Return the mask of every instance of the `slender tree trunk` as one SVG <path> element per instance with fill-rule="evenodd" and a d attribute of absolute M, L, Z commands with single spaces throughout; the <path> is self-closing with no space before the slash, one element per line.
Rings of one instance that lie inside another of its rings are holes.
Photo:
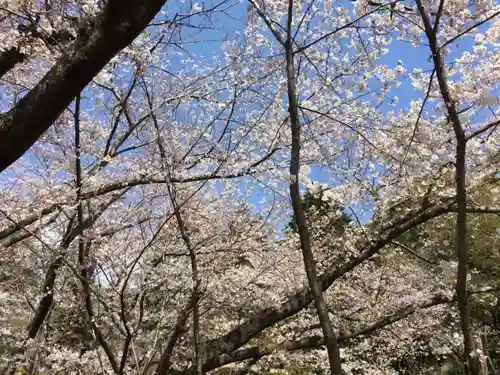
<path fill-rule="evenodd" d="M 203 375 L 203 355 L 202 343 L 200 335 L 200 315 L 198 302 L 201 294 L 200 289 L 201 281 L 198 270 L 198 266 L 196 252 L 192 245 L 190 238 L 188 234 L 178 205 L 173 191 L 171 193 L 172 201 L 174 204 L 175 215 L 177 220 L 179 229 L 181 233 L 181 236 L 189 252 L 190 256 L 192 270 L 193 290 L 193 294 L 196 301 L 193 307 L 193 336 L 194 364 L 193 375 Z"/>
<path fill-rule="evenodd" d="M 457 271 L 456 290 L 463 337 L 464 353 L 463 352 L 465 372 L 475 375 L 481 374 L 473 362 L 477 362 L 471 356 L 474 348 L 471 330 L 471 324 L 467 277 L 469 272 L 468 261 L 468 246 L 467 223 L 466 202 L 467 198 L 466 191 L 466 169 L 465 165 L 466 141 L 462 130 L 459 135 L 457 133 L 456 162 L 456 188 L 457 206 L 456 229 L 456 252 L 458 264 Z"/>
<path fill-rule="evenodd" d="M 454 130 L 456 141 L 456 159 L 455 163 L 456 177 L 455 175 L 457 208 L 456 223 L 456 254 L 458 264 L 456 282 L 456 291 L 462 331 L 464 348 L 463 355 L 464 372 L 468 374 L 481 375 L 476 357 L 471 357 L 474 348 L 471 330 L 470 308 L 467 283 L 468 269 L 468 249 L 466 175 L 466 147 L 467 139 L 459 117 L 456 105 L 451 95 L 447 80 L 447 75 L 444 68 L 444 62 L 437 38 L 440 16 L 443 6 L 444 0 L 441 0 L 441 4 L 434 26 L 431 24 L 429 15 L 421 0 L 417 0 L 417 5 L 422 18 L 431 51 L 437 79 L 442 97 L 447 108 L 448 120 Z"/>
<path fill-rule="evenodd" d="M 306 221 L 299 188 L 300 156 L 301 139 L 300 138 L 300 123 L 298 113 L 296 81 L 294 65 L 294 58 L 292 34 L 293 0 L 289 0 L 288 15 L 287 36 L 285 44 L 286 61 L 287 86 L 292 139 L 291 159 L 290 168 L 290 195 L 301 244 L 302 255 L 310 289 L 311 290 L 328 352 L 330 370 L 332 375 L 342 375 L 341 362 L 338 343 L 328 314 L 328 310 L 318 278 L 315 262 L 311 246 L 309 231 Z"/>
<path fill-rule="evenodd" d="M 192 370 L 193 375 L 203 375 L 203 343 L 200 336 L 200 323 L 199 302 L 201 295 L 200 284 L 201 286 L 201 280 L 198 269 L 197 255 L 192 243 L 181 213 L 181 208 L 177 201 L 176 190 L 171 181 L 171 174 L 167 162 L 167 156 L 161 138 L 160 127 L 156 115 L 152 114 L 153 123 L 156 131 L 157 143 L 162 163 L 163 171 L 168 182 L 167 187 L 181 237 L 189 253 L 191 264 L 193 287 L 193 292 L 192 292 L 194 303 L 192 307 L 192 312 L 193 326 L 192 330 L 193 336 L 193 346 L 194 356 L 193 361 L 194 365 Z M 144 83 L 144 87 L 149 107 L 153 114 L 153 106 L 152 99 Z"/>
<path fill-rule="evenodd" d="M 81 197 L 82 191 L 82 175 L 81 158 L 80 135 L 80 113 L 81 95 L 79 92 L 75 100 L 75 112 L 74 116 L 75 124 L 75 172 L 76 176 L 75 183 L 77 203 L 77 227 L 81 229 L 78 240 L 78 260 L 80 268 L 80 280 L 82 288 L 82 298 L 85 309 L 84 315 L 87 321 L 87 328 L 93 331 L 97 341 L 101 346 L 106 354 L 115 373 L 121 373 L 116 358 L 112 351 L 95 319 L 95 315 L 91 297 L 89 258 L 88 250 L 90 245 L 83 239 L 84 231 L 84 223 L 83 206 Z"/>
<path fill-rule="evenodd" d="M 188 300 L 184 309 L 179 312 L 176 324 L 173 330 L 168 339 L 166 344 L 165 349 L 162 354 L 158 365 L 155 371 L 155 375 L 167 375 L 170 368 L 172 356 L 175 347 L 179 339 L 185 330 L 185 324 L 190 312 L 198 302 L 196 295 L 191 295 L 190 299 Z M 146 373 L 146 369 L 150 366 L 148 363 L 142 373 Z"/>

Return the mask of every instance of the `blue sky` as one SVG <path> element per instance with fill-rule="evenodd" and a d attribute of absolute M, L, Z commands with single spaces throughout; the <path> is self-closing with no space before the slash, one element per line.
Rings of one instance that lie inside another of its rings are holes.
<path fill-rule="evenodd" d="M 239 40 L 246 20 L 246 13 L 249 3 L 245 1 L 241 2 L 234 1 L 225 14 L 212 13 L 210 22 L 203 21 L 203 25 L 207 27 L 200 35 L 196 28 L 183 27 L 183 39 L 196 39 L 196 43 L 184 43 L 181 47 L 209 61 L 213 56 L 222 56 L 221 44 L 226 40 Z M 413 47 L 410 43 L 396 41 L 391 44 L 389 53 L 382 58 L 381 63 L 394 67 L 400 59 L 404 61 L 404 65 L 408 74 L 415 68 L 421 68 L 425 70 L 432 69 L 432 63 L 429 59 L 429 49 L 425 46 Z M 399 103 L 394 107 L 389 106 L 387 102 L 382 106 L 383 110 L 395 110 L 409 106 L 410 101 L 422 95 L 412 88 L 410 80 L 406 79 L 402 82 L 400 87 L 394 90 L 394 95 L 399 96 Z M 317 182 L 331 184 L 332 180 L 328 169 L 313 168 L 310 177 Z M 170 20 L 177 14 L 185 14 L 190 5 L 186 2 L 186 9 L 181 9 L 178 2 L 167 3 L 164 8 Z M 463 48 L 457 50 L 459 54 L 462 49 L 469 49 L 473 43 L 471 38 L 462 38 L 460 42 Z M 264 191 L 257 191 L 251 198 L 252 203 L 257 204 Z M 205 8 L 211 7 L 220 2 L 216 0 L 211 0 L 203 3 Z M 343 0 L 338 4 L 352 8 L 355 6 L 352 2 Z M 201 21 L 202 17 L 194 17 L 192 23 L 197 24 Z M 371 212 L 366 212 L 363 216 L 364 221 L 368 220 Z M 156 20 L 161 20 L 163 16 L 159 14 Z M 10 177 L 8 171 L 3 177 Z M 227 4 L 220 7 L 227 8 Z"/>
<path fill-rule="evenodd" d="M 248 2 L 243 2 L 231 8 L 229 12 L 230 16 L 222 15 L 213 15 L 212 22 L 217 27 L 211 30 L 206 30 L 197 38 L 211 40 L 208 42 L 204 42 L 184 45 L 183 47 L 200 57 L 204 57 L 209 61 L 213 55 L 221 55 L 222 51 L 220 47 L 222 41 L 229 39 L 238 40 L 244 25 L 246 14 L 246 10 L 249 4 Z M 426 46 L 414 47 L 409 43 L 401 41 L 394 41 L 390 48 L 390 52 L 382 58 L 381 63 L 386 64 L 391 67 L 395 67 L 398 60 L 403 60 L 407 73 L 411 72 L 414 68 L 422 68 L 425 70 L 432 68 L 432 62 L 428 61 L 429 51 Z M 413 88 L 409 79 L 403 81 L 399 88 L 394 90 L 394 95 L 399 96 L 399 103 L 395 106 L 390 106 L 387 100 L 382 107 L 385 110 L 395 110 L 408 106 L 412 99 L 416 98 L 417 93 Z M 333 183 L 330 171 L 326 168 L 312 167 L 310 177 L 313 181 L 330 185 Z M 269 192 L 256 190 L 249 201 L 259 207 L 259 202 L 263 195 L 271 194 Z M 362 221 L 367 222 L 372 214 L 369 210 L 364 211 L 359 207 L 353 207 L 360 216 Z M 179 11 L 178 7 L 168 6 L 168 12 L 171 17 Z M 338 5 L 343 5 L 353 10 L 354 4 L 349 1 L 343 1 Z M 196 31 L 191 31 L 195 35 Z"/>
<path fill-rule="evenodd" d="M 214 14 L 211 18 L 213 29 L 206 30 L 196 38 L 210 41 L 184 45 L 183 47 L 200 57 L 210 60 L 213 55 L 222 55 L 221 43 L 226 40 L 240 40 L 243 27 L 246 20 L 246 14 L 249 3 L 244 1 L 228 10 L 228 15 L 220 15 Z M 424 45 L 416 47 L 409 42 L 394 40 L 389 47 L 390 51 L 379 62 L 393 68 L 397 65 L 398 60 L 402 60 L 406 69 L 406 75 L 410 74 L 416 67 L 430 72 L 433 66 L 428 46 Z M 412 100 L 423 97 L 423 93 L 416 91 L 413 87 L 410 79 L 406 78 L 402 81 L 400 86 L 392 91 L 391 95 L 397 95 L 399 99 L 398 104 L 394 106 L 390 105 L 387 99 L 381 107 L 383 111 L 396 110 L 409 107 Z M 328 184 L 336 183 L 332 180 L 331 172 L 326 168 L 313 167 L 310 176 L 313 181 Z M 449 59 L 455 58 L 465 50 L 470 50 L 474 43 L 473 37 L 463 37 L 453 44 L 459 48 L 453 48 Z M 357 207 L 351 207 L 359 216 L 362 222 L 367 222 L 371 216 L 371 209 Z M 259 207 L 259 202 L 262 197 L 271 194 L 263 190 L 256 190 L 249 201 Z M 354 2 L 342 0 L 338 5 L 354 9 Z M 170 5 L 167 11 L 171 17 L 179 11 L 178 7 Z M 211 3 L 206 3 L 205 7 L 209 7 Z M 192 31 L 194 36 L 197 31 Z M 212 5 L 217 3 L 213 1 Z"/>

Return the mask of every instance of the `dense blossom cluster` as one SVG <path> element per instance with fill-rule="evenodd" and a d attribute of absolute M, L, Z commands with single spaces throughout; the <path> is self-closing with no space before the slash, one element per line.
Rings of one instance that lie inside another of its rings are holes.
<path fill-rule="evenodd" d="M 279 38 L 287 27 L 288 3 L 262 0 L 191 3 L 181 0 L 168 4 L 132 44 L 114 57 L 30 150 L 0 177 L 0 367 L 46 374 L 154 374 L 175 336 L 169 373 L 185 373 L 193 366 L 192 299 L 198 310 L 202 357 L 207 371 L 220 374 L 238 370 L 292 374 L 328 373 L 328 358 L 308 288 L 297 232 L 290 228 L 289 171 L 291 141 L 284 50 Z M 412 1 L 294 1 L 292 23 L 301 131 L 301 186 L 328 208 L 307 211 L 313 250 L 346 374 L 395 375 L 403 358 L 454 356 L 462 344 L 458 313 L 454 307 L 456 263 L 453 256 L 437 257 L 451 243 L 442 233 L 449 233 L 455 205 L 455 138 L 419 11 Z M 500 212 L 500 125 L 499 121 L 500 43 L 500 7 L 491 0 L 421 0 L 432 22 L 438 22 L 437 35 L 450 93 L 467 136 L 467 188 L 471 212 Z M 0 1 L 0 93 L 0 108 L 6 112 L 46 74 L 81 34 L 82 27 L 100 13 L 106 2 L 94 0 Z M 472 272 L 470 289 L 479 290 L 497 286 Z M 338 231 L 331 226 L 345 215 L 351 218 Z M 496 307 L 494 294 L 487 293 L 482 302 Z M 238 31 L 229 39 L 220 23 Z M 197 261 L 198 283 L 193 275 L 193 253 Z M 470 233 L 480 236 L 479 224 Z"/>

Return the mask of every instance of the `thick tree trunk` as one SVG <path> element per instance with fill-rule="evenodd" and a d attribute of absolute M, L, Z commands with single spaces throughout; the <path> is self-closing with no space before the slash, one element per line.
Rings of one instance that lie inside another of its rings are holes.
<path fill-rule="evenodd" d="M 12 47 L 0 53 L 0 79 L 8 72 L 17 64 L 23 61 L 25 57 L 25 55 L 21 53 L 19 49 L 15 47 Z"/>
<path fill-rule="evenodd" d="M 40 82 L 8 112 L 0 115 L 0 172 L 4 170 L 24 154 L 55 121 L 64 110 L 85 87 L 118 52 L 132 42 L 147 26 L 164 4 L 166 0 L 108 0 L 101 13 L 88 22 L 87 26 L 82 28 L 78 37 L 71 48 L 60 58 Z"/>

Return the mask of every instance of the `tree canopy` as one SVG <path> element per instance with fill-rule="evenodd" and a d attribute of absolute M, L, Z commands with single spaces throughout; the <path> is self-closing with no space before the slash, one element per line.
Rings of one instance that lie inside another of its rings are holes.
<path fill-rule="evenodd" d="M 182 0 L 20 0 L 0 2 L 0 357 L 1 374 L 149 374 L 418 375 L 490 375 L 500 371 L 500 247 L 500 53 L 500 6 L 491 0 L 332 1 L 328 0 L 202 0 L 198 2 Z"/>

